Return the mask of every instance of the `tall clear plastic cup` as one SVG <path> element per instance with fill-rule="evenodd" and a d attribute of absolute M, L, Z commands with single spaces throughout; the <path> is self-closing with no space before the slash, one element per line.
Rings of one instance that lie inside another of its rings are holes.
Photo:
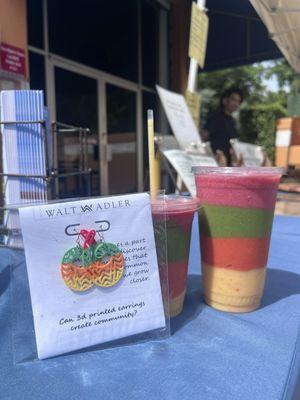
<path fill-rule="evenodd" d="M 213 307 L 224 311 L 235 312 L 247 312 L 259 308 L 264 287 L 266 270 L 278 183 L 284 170 L 280 168 L 270 167 L 194 167 L 193 170 L 195 178 L 197 193 L 201 206 L 199 210 L 199 225 L 203 281 L 205 302 Z"/>

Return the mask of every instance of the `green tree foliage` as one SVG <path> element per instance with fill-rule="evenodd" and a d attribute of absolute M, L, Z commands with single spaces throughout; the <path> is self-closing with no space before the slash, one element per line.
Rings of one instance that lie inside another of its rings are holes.
<path fill-rule="evenodd" d="M 277 60 L 273 61 L 269 67 L 265 72 L 265 78 L 268 79 L 273 78 L 271 77 L 276 77 L 278 84 L 280 90 L 282 90 L 286 87 L 290 88 L 294 81 L 295 74 L 293 70 L 289 65 L 285 59 L 279 59 L 281 60 Z"/>
<path fill-rule="evenodd" d="M 255 143 L 262 146 L 270 160 L 274 161 L 276 122 L 279 118 L 286 116 L 286 110 L 278 101 L 273 103 L 265 103 L 249 105 L 243 108 L 240 113 L 240 140 L 251 143 Z"/>
<path fill-rule="evenodd" d="M 205 73 L 200 73 L 198 82 L 202 97 L 201 114 L 201 127 L 205 124 L 206 119 L 209 112 L 215 110 L 219 106 L 220 96 L 226 89 L 233 87 L 239 88 L 244 91 L 245 100 L 241 108 L 239 117 L 240 139 L 247 142 L 262 145 L 270 158 L 273 159 L 274 153 L 276 124 L 276 120 L 287 115 L 287 93 L 291 88 L 293 84 L 294 74 L 292 69 L 284 59 L 263 63 L 243 66 Z M 276 77 L 278 84 L 278 92 L 273 92 L 267 89 L 265 80 Z"/>

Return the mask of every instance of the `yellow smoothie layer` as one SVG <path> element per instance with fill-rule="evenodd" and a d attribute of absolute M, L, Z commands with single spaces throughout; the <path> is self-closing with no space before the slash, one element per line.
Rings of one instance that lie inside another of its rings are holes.
<path fill-rule="evenodd" d="M 259 307 L 264 287 L 266 268 L 258 268 L 246 271 L 229 270 L 224 268 L 212 267 L 210 265 L 203 263 L 202 266 L 202 273 L 204 289 L 205 302 L 213 307 L 224 311 L 237 312 L 245 312 L 253 310 Z"/>
<path fill-rule="evenodd" d="M 185 295 L 185 290 L 183 293 L 176 297 L 172 298 L 169 299 L 169 315 L 170 317 L 174 317 L 181 313 L 183 306 Z"/>

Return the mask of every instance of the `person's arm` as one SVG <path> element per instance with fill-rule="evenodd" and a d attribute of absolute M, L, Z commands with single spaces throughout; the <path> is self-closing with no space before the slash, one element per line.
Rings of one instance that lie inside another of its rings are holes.
<path fill-rule="evenodd" d="M 215 155 L 216 159 L 217 162 L 220 167 L 224 167 L 228 166 L 228 161 L 224 153 L 220 150 L 216 150 L 216 151 Z"/>

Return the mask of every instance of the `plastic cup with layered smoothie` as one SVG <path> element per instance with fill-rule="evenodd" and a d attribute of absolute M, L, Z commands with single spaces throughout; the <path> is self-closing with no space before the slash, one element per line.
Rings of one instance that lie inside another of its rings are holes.
<path fill-rule="evenodd" d="M 182 311 L 187 285 L 187 276 L 190 246 L 191 234 L 193 218 L 199 204 L 198 200 L 190 197 L 175 195 L 164 195 L 152 200 L 152 212 L 157 253 L 165 307 L 168 314 L 172 317 L 176 316 Z M 167 275 L 167 282 L 164 281 Z M 167 274 L 163 272 L 167 270 Z"/>
<path fill-rule="evenodd" d="M 246 167 L 193 167 L 195 178 L 197 193 L 201 206 L 199 210 L 199 225 L 203 281 L 205 302 L 213 307 L 224 311 L 235 312 L 247 312 L 259 308 L 263 293 L 271 234 L 278 184 L 284 169 L 261 167 L 254 168 Z"/>

